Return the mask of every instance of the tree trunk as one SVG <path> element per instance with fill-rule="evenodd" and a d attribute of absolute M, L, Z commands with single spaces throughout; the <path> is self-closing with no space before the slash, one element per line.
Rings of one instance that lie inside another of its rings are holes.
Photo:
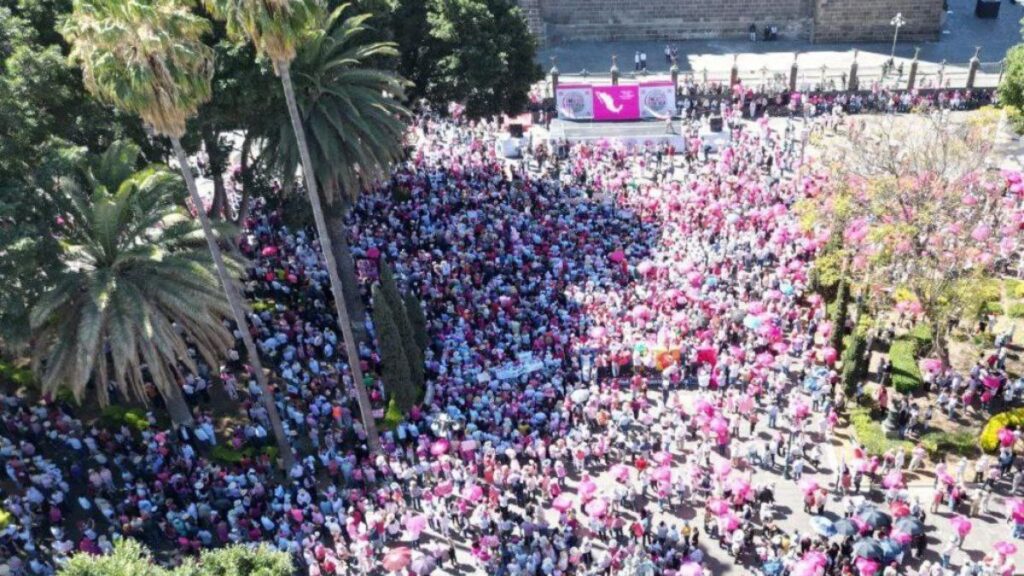
<path fill-rule="evenodd" d="M 251 139 L 247 131 L 240 150 L 240 166 L 239 175 L 241 187 L 241 196 L 238 209 L 234 223 L 239 227 L 243 226 L 246 219 L 249 213 L 249 204 L 251 196 L 251 189 L 253 185 L 251 176 L 249 172 L 249 157 L 251 146 Z"/>
<path fill-rule="evenodd" d="M 355 263 L 352 255 L 344 220 L 346 210 L 340 201 L 327 205 L 328 210 L 326 214 L 329 238 L 332 250 L 337 258 L 338 270 L 342 284 L 342 289 L 351 318 L 356 337 L 362 342 L 366 342 L 368 335 L 365 328 L 365 308 L 360 291 Z"/>
<path fill-rule="evenodd" d="M 948 345 L 947 329 L 943 327 L 949 324 L 941 321 L 939 322 L 933 322 L 931 326 L 932 330 L 932 352 L 941 360 L 943 367 L 950 367 L 950 361 Z"/>
<path fill-rule="evenodd" d="M 304 182 L 311 202 L 318 235 L 330 280 L 332 296 L 334 301 L 350 367 L 353 384 L 367 436 L 370 452 L 377 453 L 380 449 L 380 443 L 368 394 L 363 382 L 363 376 L 347 304 L 342 291 L 342 285 L 334 252 L 331 245 L 330 236 L 316 181 L 304 131 L 295 99 L 294 90 L 290 75 L 289 62 L 277 61 L 274 65 L 281 79 L 285 95 L 291 123 L 298 143 L 303 170 Z"/>
<path fill-rule="evenodd" d="M 210 176 L 214 185 L 214 195 L 208 215 L 214 218 L 223 220 L 227 204 L 226 191 L 223 176 L 224 168 L 223 155 L 215 134 L 208 128 L 203 130 L 202 137 L 203 145 L 206 151 L 208 159 Z"/>
<path fill-rule="evenodd" d="M 166 394 L 161 392 L 168 414 L 173 424 L 177 427 L 192 428 L 194 424 L 194 420 L 190 408 L 185 400 L 180 387 L 176 384 L 169 387 Z"/>
<path fill-rule="evenodd" d="M 241 335 L 248 359 L 261 390 L 262 402 L 267 412 L 278 447 L 284 469 L 289 470 L 294 462 L 294 455 L 283 428 L 271 390 L 256 347 L 249 331 L 249 326 L 236 285 L 225 267 L 220 248 L 215 237 L 208 217 L 203 209 L 196 185 L 190 170 L 187 157 L 178 138 L 171 138 L 172 146 L 191 198 L 202 226 L 205 238 L 214 261 L 218 277 L 222 285 L 238 330 Z"/>

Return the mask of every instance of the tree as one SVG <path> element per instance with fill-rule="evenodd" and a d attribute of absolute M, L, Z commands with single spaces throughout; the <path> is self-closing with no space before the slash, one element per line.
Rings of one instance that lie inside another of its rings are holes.
<path fill-rule="evenodd" d="M 201 36 L 209 32 L 209 23 L 175 0 L 144 0 L 128 3 L 117 0 L 75 0 L 73 14 L 62 22 L 61 32 L 72 45 L 71 55 L 82 67 L 85 85 L 97 98 L 138 117 L 157 134 L 167 136 L 170 140 L 190 198 L 200 222 L 217 274 L 262 392 L 261 396 L 285 467 L 291 467 L 293 455 L 278 414 L 276 405 L 248 326 L 247 319 L 236 283 L 229 273 L 212 227 L 201 200 L 185 153 L 180 140 L 186 129 L 186 122 L 210 96 L 213 65 L 211 49 L 200 41 Z"/>
<path fill-rule="evenodd" d="M 309 0 L 204 0 L 204 4 L 214 17 L 224 21 L 229 37 L 235 40 L 252 42 L 258 55 L 268 57 L 282 84 L 291 125 L 295 136 L 303 171 L 303 180 L 311 203 L 321 249 L 329 276 L 332 294 L 352 376 L 352 380 L 371 451 L 379 451 L 380 445 L 369 397 L 363 382 L 359 356 L 346 301 L 343 295 L 336 258 L 329 241 L 329 234 L 316 177 L 302 120 L 298 107 L 290 67 L 296 56 L 296 47 L 308 26 L 315 24 L 319 17 L 318 5 Z"/>
<path fill-rule="evenodd" d="M 381 294 L 387 301 L 388 307 L 397 326 L 400 341 L 404 354 L 409 365 L 409 371 L 414 385 L 418 391 L 422 391 L 425 384 L 425 373 L 423 351 L 418 345 L 414 336 L 412 324 L 406 312 L 406 308 L 394 279 L 390 266 L 382 262 L 380 278 Z"/>
<path fill-rule="evenodd" d="M 189 560 L 179 567 L 172 570 L 166 569 L 154 563 L 149 551 L 135 540 L 126 539 L 115 542 L 113 551 L 109 554 L 96 556 L 84 553 L 75 554 L 59 572 L 59 576 L 261 576 L 291 576 L 295 570 L 289 555 L 265 545 L 254 546 L 236 545 L 203 551 L 198 562 Z"/>
<path fill-rule="evenodd" d="M 1017 255 L 1023 217 L 1020 192 L 1024 186 L 1010 182 L 1006 178 L 1019 179 L 1020 174 L 1001 174 L 989 167 L 992 127 L 987 123 L 958 122 L 943 114 L 884 120 L 863 131 L 853 130 L 849 144 L 837 150 L 830 180 L 812 199 L 818 212 L 818 224 L 826 234 L 842 234 L 844 255 L 857 282 L 865 289 L 865 296 L 878 308 L 885 309 L 906 296 L 912 300 L 910 308 L 918 311 L 933 331 L 933 352 L 948 363 L 948 331 L 972 310 L 972 296 L 981 282 L 994 275 Z"/>
<path fill-rule="evenodd" d="M 412 327 L 413 336 L 417 345 L 424 354 L 429 344 L 429 336 L 425 316 L 421 305 L 418 299 L 412 293 L 406 293 L 403 298 L 407 316 Z"/>
<path fill-rule="evenodd" d="M 348 15 L 350 5 L 343 4 L 330 14 L 323 27 L 313 27 L 302 40 L 291 68 L 294 74 L 296 98 L 309 146 L 310 157 L 325 207 L 330 247 L 339 264 L 339 273 L 348 310 L 356 329 L 362 328 L 365 313 L 346 231 L 345 218 L 347 209 L 358 195 L 388 177 L 393 166 L 400 159 L 408 112 L 400 103 L 406 82 L 392 73 L 373 68 L 371 63 L 394 58 L 398 54 L 393 43 L 362 41 L 370 31 L 366 24 L 371 14 Z M 288 115 L 281 114 L 268 127 L 265 155 L 273 159 L 286 179 L 294 177 L 301 157 Z"/>
<path fill-rule="evenodd" d="M 54 288 L 46 292 L 31 311 L 36 369 L 44 392 L 53 393 L 66 386 L 80 402 L 92 380 L 99 405 L 109 405 L 108 384 L 113 381 L 121 394 L 147 403 L 146 383 L 150 380 L 165 401 L 172 418 L 177 425 L 190 425 L 193 420 L 178 383 L 179 364 L 198 374 L 198 367 L 188 353 L 189 341 L 208 364 L 216 367 L 218 355 L 233 342 L 222 321 L 231 314 L 218 290 L 209 255 L 197 240 L 198 229 L 176 202 L 181 181 L 165 169 L 157 166 L 134 172 L 140 148 L 130 144 L 117 143 L 101 156 L 84 177 L 92 191 L 87 199 L 84 193 L 73 194 L 75 209 L 70 212 L 61 241 L 62 274 Z"/>
<path fill-rule="evenodd" d="M 1024 110 L 1024 44 L 1018 44 L 1010 49 L 1007 53 L 1004 73 L 998 89 L 1000 103 L 1013 106 L 1019 110 Z"/>
<path fill-rule="evenodd" d="M 386 297 L 384 297 L 380 286 L 376 285 L 373 289 L 372 303 L 374 308 L 372 313 L 382 364 L 382 377 L 389 396 L 395 403 L 398 409 L 404 414 L 415 405 L 418 395 L 418 390 L 413 379 L 394 313 Z"/>

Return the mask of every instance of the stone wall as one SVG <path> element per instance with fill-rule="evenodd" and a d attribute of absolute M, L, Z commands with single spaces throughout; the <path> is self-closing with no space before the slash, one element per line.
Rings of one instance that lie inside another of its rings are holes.
<path fill-rule="evenodd" d="M 906 24 L 900 30 L 900 38 L 907 40 L 935 40 L 939 37 L 943 17 L 942 0 L 815 0 L 814 23 L 811 40 L 815 42 L 868 41 L 886 42 L 892 40 L 894 30 L 890 22 L 897 12 L 902 13 Z"/>
<path fill-rule="evenodd" d="M 900 10 L 908 23 L 900 32 L 905 39 L 937 39 L 941 26 L 943 0 L 518 0 L 530 27 L 542 44 L 575 41 L 647 40 L 652 41 L 746 37 L 750 24 L 778 26 L 781 37 L 811 40 L 818 42 L 847 41 L 884 41 L 892 37 L 892 29 L 888 21 Z"/>

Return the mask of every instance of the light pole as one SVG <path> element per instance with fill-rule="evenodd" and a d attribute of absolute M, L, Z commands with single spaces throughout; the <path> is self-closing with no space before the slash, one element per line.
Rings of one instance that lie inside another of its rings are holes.
<path fill-rule="evenodd" d="M 898 37 L 899 29 L 907 23 L 900 12 L 899 12 L 890 20 L 890 25 L 894 27 L 894 35 L 890 58 L 890 64 L 894 66 L 894 57 L 896 45 Z"/>

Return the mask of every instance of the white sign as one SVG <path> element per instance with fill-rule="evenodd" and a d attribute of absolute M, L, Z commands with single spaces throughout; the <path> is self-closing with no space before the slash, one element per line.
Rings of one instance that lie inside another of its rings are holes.
<path fill-rule="evenodd" d="M 593 100 L 593 86 L 577 84 L 577 85 L 559 85 L 556 94 L 556 105 L 559 118 L 568 119 L 593 119 L 594 115 Z"/>
<path fill-rule="evenodd" d="M 508 365 L 495 370 L 495 377 L 499 380 L 505 380 L 517 378 L 523 375 L 529 374 L 543 369 L 545 365 L 542 360 L 529 360 L 529 361 Z"/>

